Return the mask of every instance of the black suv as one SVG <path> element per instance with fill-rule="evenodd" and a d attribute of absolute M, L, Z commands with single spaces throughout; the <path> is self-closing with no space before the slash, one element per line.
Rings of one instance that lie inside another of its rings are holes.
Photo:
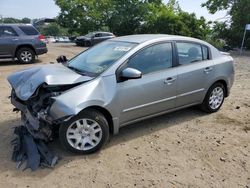
<path fill-rule="evenodd" d="M 18 24 L 0 24 L 0 58 L 16 58 L 18 59 L 20 63 L 33 63 L 35 59 L 35 56 L 47 53 L 47 49 L 45 41 L 45 37 L 38 32 L 32 25 Z"/>
<path fill-rule="evenodd" d="M 115 37 L 116 36 L 112 33 L 108 32 L 94 32 L 90 33 L 86 34 L 88 35 L 77 37 L 75 40 L 76 45 L 81 46 L 92 46 L 105 40 L 110 39 Z"/>

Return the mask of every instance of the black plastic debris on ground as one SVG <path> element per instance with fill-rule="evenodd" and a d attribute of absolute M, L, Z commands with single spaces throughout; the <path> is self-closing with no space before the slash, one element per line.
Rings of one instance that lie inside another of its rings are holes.
<path fill-rule="evenodd" d="M 13 149 L 12 160 L 17 163 L 17 169 L 21 168 L 26 162 L 26 166 L 24 170 L 29 168 L 33 171 L 39 168 L 40 167 L 54 167 L 57 163 L 59 158 L 51 152 L 47 146 L 42 140 L 38 140 L 34 139 L 25 126 L 14 127 L 14 133 L 16 136 L 16 138 L 12 140 Z"/>

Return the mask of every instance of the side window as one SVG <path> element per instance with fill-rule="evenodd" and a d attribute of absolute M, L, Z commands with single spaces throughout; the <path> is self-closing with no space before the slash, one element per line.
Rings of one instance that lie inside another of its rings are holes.
<path fill-rule="evenodd" d="M 202 50 L 201 45 L 192 43 L 184 42 L 178 42 L 176 43 L 177 47 L 179 62 L 179 64 L 183 65 L 185 64 L 194 63 L 192 62 L 202 61 L 203 59 L 202 54 Z"/>
<path fill-rule="evenodd" d="M 209 51 L 208 47 L 204 46 L 202 46 L 203 58 L 203 60 L 209 60 L 210 59 L 209 56 Z"/>
<path fill-rule="evenodd" d="M 27 35 L 39 35 L 39 33 L 33 26 L 29 26 L 25 25 L 26 26 L 19 26 L 20 29 Z"/>
<path fill-rule="evenodd" d="M 101 37 L 101 33 L 97 33 L 96 35 L 95 33 L 95 37 Z"/>
<path fill-rule="evenodd" d="M 3 37 L 8 37 L 17 36 L 16 32 L 10 27 L 4 27 L 0 28 L 0 36 Z"/>
<path fill-rule="evenodd" d="M 142 72 L 142 74 L 145 74 L 153 72 L 158 71 L 172 67 L 172 44 L 170 43 L 160 43 L 162 44 L 157 44 L 146 48 L 141 51 L 129 60 L 128 65 L 128 67 L 137 69 L 138 70 Z"/>

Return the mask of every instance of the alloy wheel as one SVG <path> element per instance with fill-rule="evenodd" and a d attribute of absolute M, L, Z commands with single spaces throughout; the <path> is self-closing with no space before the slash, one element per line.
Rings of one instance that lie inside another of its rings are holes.
<path fill-rule="evenodd" d="M 22 60 L 22 61 L 26 62 L 30 62 L 32 59 L 32 53 L 28 51 L 22 51 L 20 55 L 20 57 Z"/>
<path fill-rule="evenodd" d="M 223 101 L 224 97 L 224 92 L 223 88 L 219 87 L 215 87 L 211 93 L 209 99 L 209 105 L 211 109 L 215 110 L 220 107 Z"/>
<path fill-rule="evenodd" d="M 85 118 L 83 119 L 79 119 L 73 122 L 69 127 L 67 131 L 66 136 L 68 143 L 74 148 L 78 150 L 84 151 L 89 150 L 97 146 L 100 142 L 102 138 L 102 131 L 101 126 L 94 120 Z"/>

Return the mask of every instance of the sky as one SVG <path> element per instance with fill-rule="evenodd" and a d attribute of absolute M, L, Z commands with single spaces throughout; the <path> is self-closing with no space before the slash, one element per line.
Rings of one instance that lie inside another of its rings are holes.
<path fill-rule="evenodd" d="M 51 18 L 55 17 L 59 14 L 60 10 L 58 6 L 54 4 L 54 0 L 0 0 L 0 16 L 7 17 L 24 18 L 22 17 L 37 18 L 45 18 L 43 17 Z M 219 12 L 213 15 L 209 14 L 206 8 L 202 8 L 200 5 L 207 0 L 179 0 L 180 7 L 185 11 L 192 13 L 194 12 L 197 16 L 198 17 L 203 16 L 208 20 L 214 21 L 223 18 L 226 14 L 226 12 L 224 11 Z M 167 0 L 164 1 L 167 2 Z"/>

